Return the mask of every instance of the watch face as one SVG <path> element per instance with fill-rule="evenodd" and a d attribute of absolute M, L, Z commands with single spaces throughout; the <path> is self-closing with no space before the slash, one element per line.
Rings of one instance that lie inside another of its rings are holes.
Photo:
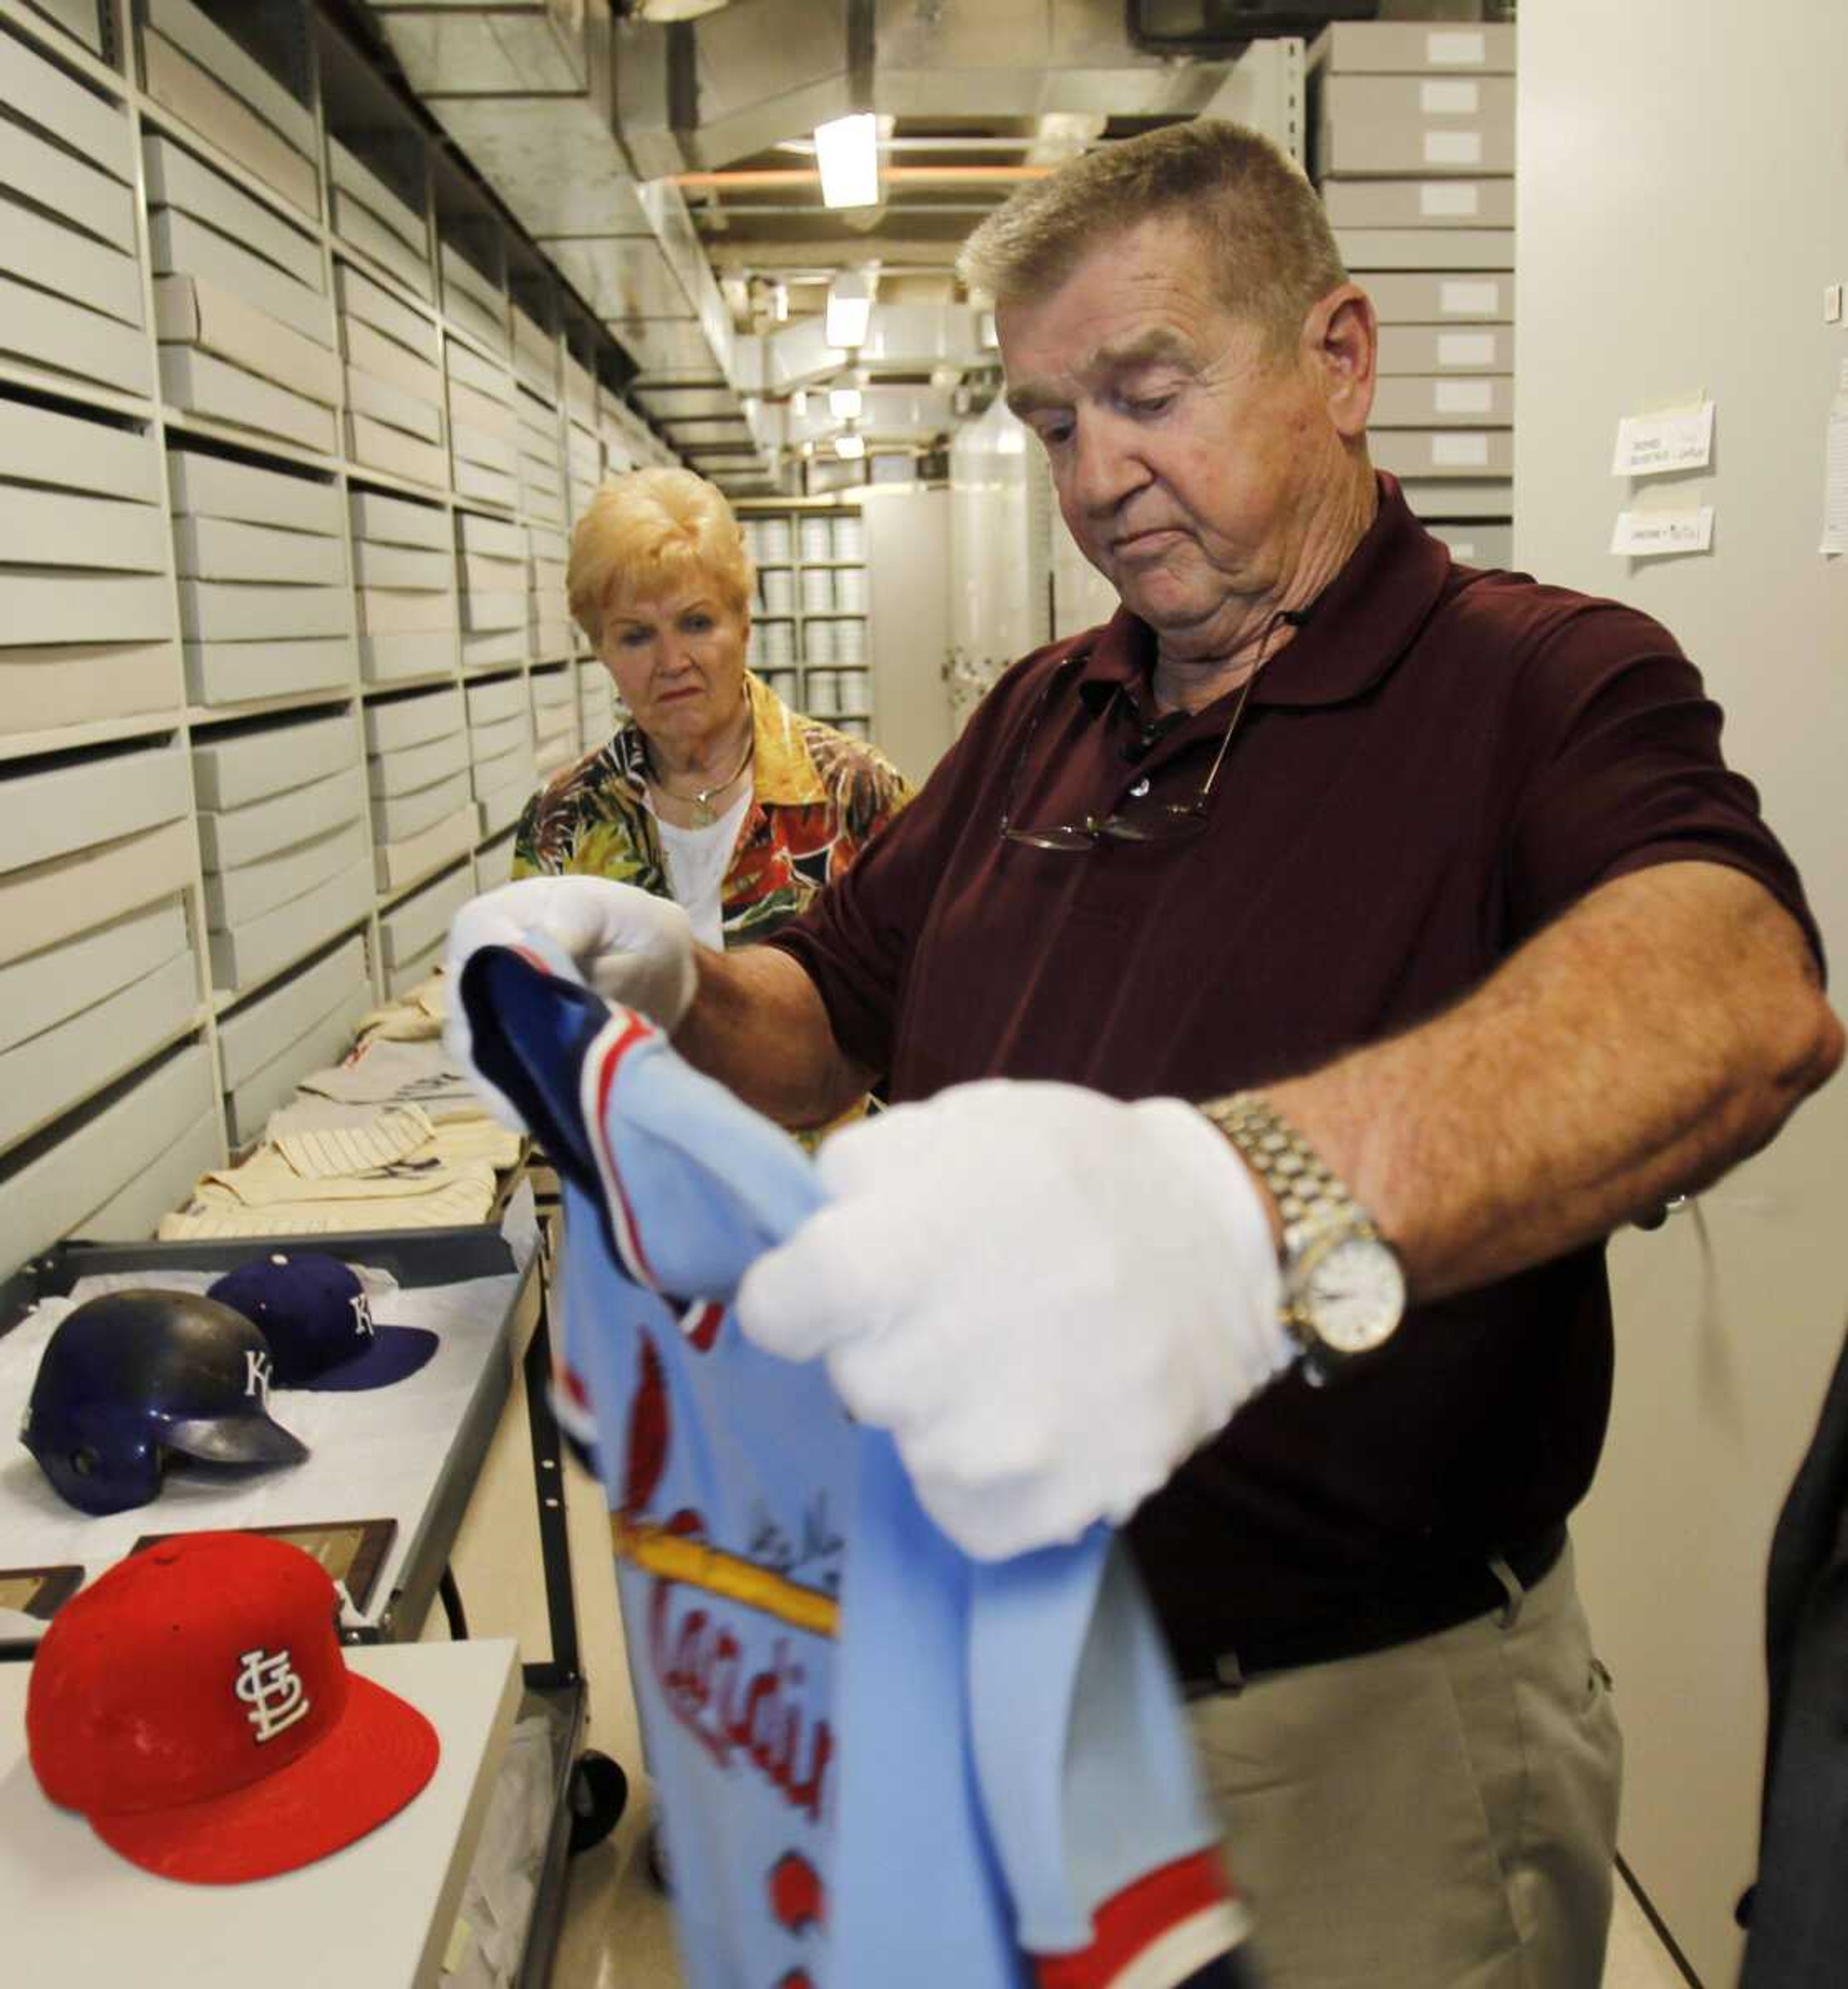
<path fill-rule="evenodd" d="M 1300 1305 L 1319 1337 L 1333 1350 L 1345 1355 L 1371 1351 L 1389 1337 L 1403 1314 L 1405 1294 L 1402 1272 L 1395 1253 L 1377 1238 L 1352 1235 L 1335 1241 L 1308 1266 L 1301 1288 Z"/>

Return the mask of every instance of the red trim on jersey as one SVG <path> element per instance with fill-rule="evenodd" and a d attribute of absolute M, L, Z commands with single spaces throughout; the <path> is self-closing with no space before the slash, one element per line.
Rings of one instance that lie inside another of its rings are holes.
<path fill-rule="evenodd" d="M 1105 1989 L 1149 1947 L 1178 1924 L 1204 1911 L 1229 1903 L 1232 1895 L 1216 1848 L 1192 1855 L 1146 1874 L 1103 1903 L 1093 1916 L 1094 1940 L 1085 1949 L 1034 1957 L 1038 1989 Z"/>
<path fill-rule="evenodd" d="M 679 1324 L 684 1337 L 696 1350 L 703 1353 L 710 1351 L 716 1340 L 724 1316 L 725 1306 L 717 1301 L 695 1301 L 683 1315 Z"/>
<path fill-rule="evenodd" d="M 653 1036 L 656 1032 L 640 1015 L 632 1014 L 621 1034 L 605 1048 L 598 1075 L 592 1130 L 602 1157 L 607 1177 L 619 1199 L 622 1235 L 635 1258 L 634 1267 L 649 1288 L 659 1290 L 659 1281 L 649 1265 L 638 1232 L 632 1210 L 605 1130 L 608 1102 L 622 1058 L 639 1042 Z"/>

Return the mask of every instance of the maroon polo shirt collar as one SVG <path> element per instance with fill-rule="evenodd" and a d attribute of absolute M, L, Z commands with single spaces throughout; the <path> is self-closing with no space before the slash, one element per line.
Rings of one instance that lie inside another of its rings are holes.
<path fill-rule="evenodd" d="M 1423 530 L 1408 508 L 1396 478 L 1379 473 L 1379 505 L 1371 527 L 1344 567 L 1317 600 L 1308 621 L 1263 669 L 1251 693 L 1252 704 L 1304 707 L 1338 705 L 1363 695 L 1397 663 L 1437 605 L 1450 571 L 1450 554 L 1441 543 Z M 1148 681 L 1155 653 L 1152 630 L 1121 607 L 1101 631 L 1080 669 L 1079 690 L 1094 712 L 1116 693 L 1139 687 Z"/>

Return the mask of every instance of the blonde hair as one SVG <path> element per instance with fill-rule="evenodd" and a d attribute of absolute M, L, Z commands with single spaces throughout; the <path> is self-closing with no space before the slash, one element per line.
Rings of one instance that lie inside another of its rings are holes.
<path fill-rule="evenodd" d="M 1006 305 L 1050 296 L 1094 249 L 1142 221 L 1171 216 L 1185 220 L 1199 236 L 1222 304 L 1259 327 L 1273 354 L 1293 348 L 1311 307 L 1348 279 L 1327 215 L 1317 195 L 1295 164 L 1269 140 L 1245 126 L 1199 118 L 1109 144 L 1020 189 L 975 230 L 961 249 L 957 267 L 965 283 Z"/>
<path fill-rule="evenodd" d="M 753 568 L 738 522 L 724 496 L 714 485 L 688 469 L 650 467 L 605 479 L 574 529 L 566 580 L 569 612 L 594 645 L 601 645 L 605 612 L 612 589 L 631 598 L 648 598 L 690 583 L 707 583 L 730 611 L 748 618 L 754 582 Z"/>

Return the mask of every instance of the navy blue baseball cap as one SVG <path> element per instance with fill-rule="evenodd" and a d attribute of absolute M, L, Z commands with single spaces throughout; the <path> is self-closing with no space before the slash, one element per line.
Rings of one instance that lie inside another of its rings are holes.
<path fill-rule="evenodd" d="M 348 1265 L 324 1253 L 272 1253 L 242 1265 L 209 1287 L 208 1296 L 239 1313 L 260 1329 L 271 1351 L 274 1386 L 323 1391 L 359 1391 L 385 1387 L 405 1379 L 425 1366 L 436 1352 L 439 1335 L 428 1329 L 375 1324 L 362 1283 Z"/>

